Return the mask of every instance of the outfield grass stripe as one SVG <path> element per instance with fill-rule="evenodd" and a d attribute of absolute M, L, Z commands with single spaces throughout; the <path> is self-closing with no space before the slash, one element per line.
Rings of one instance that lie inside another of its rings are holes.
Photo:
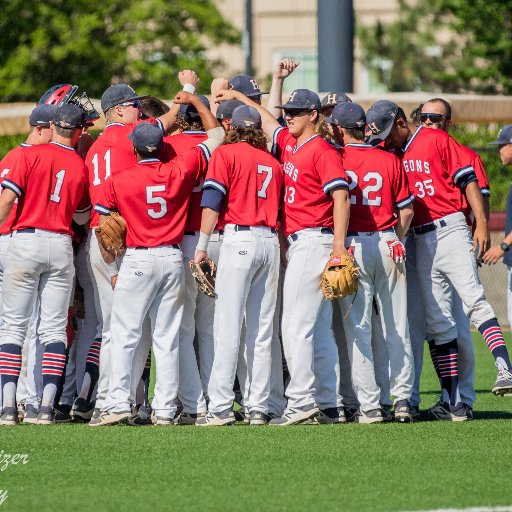
<path fill-rule="evenodd" d="M 403 511 L 406 512 L 512 512 L 512 506 L 507 506 L 503 507 L 482 507 L 460 508 L 452 508 L 434 509 L 418 511 Z"/>

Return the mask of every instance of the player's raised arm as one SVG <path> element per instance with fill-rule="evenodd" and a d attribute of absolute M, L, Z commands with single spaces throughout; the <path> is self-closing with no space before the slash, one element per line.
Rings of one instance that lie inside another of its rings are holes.
<path fill-rule="evenodd" d="M 289 59 L 283 59 L 275 65 L 272 83 L 267 102 L 267 109 L 277 120 L 281 115 L 281 109 L 275 106 L 282 104 L 282 93 L 284 80 L 293 73 L 295 69 L 299 66 L 300 62 Z"/>
<path fill-rule="evenodd" d="M 255 108 L 260 113 L 262 124 L 262 128 L 266 135 L 270 138 L 272 137 L 276 129 L 280 127 L 280 125 L 274 116 L 269 111 L 240 92 L 235 90 L 222 90 L 216 95 L 215 102 L 219 103 L 223 101 L 235 99 Z"/>
<path fill-rule="evenodd" d="M 184 70 L 179 72 L 178 77 L 184 92 L 194 93 L 199 83 L 199 79 L 194 71 L 190 70 Z M 171 110 L 158 118 L 162 125 L 164 133 L 167 133 L 173 129 L 179 110 L 179 104 L 173 103 Z"/>

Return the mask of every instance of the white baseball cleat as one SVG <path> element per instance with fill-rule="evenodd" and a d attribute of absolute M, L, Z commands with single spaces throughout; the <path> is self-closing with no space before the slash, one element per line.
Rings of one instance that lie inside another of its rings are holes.
<path fill-rule="evenodd" d="M 228 409 L 219 413 L 208 412 L 204 417 L 199 418 L 195 424 L 202 427 L 211 426 L 222 426 L 233 425 L 236 423 L 236 419 L 234 413 L 231 409 Z"/>
<path fill-rule="evenodd" d="M 496 382 L 492 390 L 493 393 L 498 396 L 504 396 L 512 394 L 512 374 L 509 370 L 505 369 L 500 369 L 497 376 Z"/>
<path fill-rule="evenodd" d="M 131 411 L 126 411 L 116 412 L 107 410 L 100 413 L 99 417 L 95 418 L 92 418 L 88 424 L 89 426 L 94 427 L 112 425 L 126 423 L 132 415 Z"/>
<path fill-rule="evenodd" d="M 207 413 L 191 413 L 183 412 L 174 420 L 174 424 L 177 425 L 181 426 L 188 425 L 195 425 L 199 419 L 205 417 Z"/>
<path fill-rule="evenodd" d="M 301 407 L 287 408 L 284 413 L 280 418 L 272 419 L 268 425 L 275 426 L 288 426 L 295 425 L 307 422 L 310 419 L 316 416 L 319 411 L 318 407 L 314 403 Z"/>
<path fill-rule="evenodd" d="M 14 407 L 6 407 L 1 411 L 0 421 L 0 425 L 10 426 L 19 424 L 18 408 Z"/>
<path fill-rule="evenodd" d="M 354 416 L 353 420 L 355 423 L 366 424 L 370 424 L 383 423 L 385 420 L 382 410 L 380 409 L 374 409 L 367 411 L 363 411 L 359 409 Z"/>

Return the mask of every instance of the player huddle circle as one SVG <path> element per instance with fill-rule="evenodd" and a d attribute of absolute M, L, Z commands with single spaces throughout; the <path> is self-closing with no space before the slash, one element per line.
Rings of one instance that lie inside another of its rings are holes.
<path fill-rule="evenodd" d="M 199 82 L 193 70 L 178 73 L 183 88 L 168 106 L 156 98 L 138 95 L 127 83 L 109 86 L 100 99 L 107 126 L 95 140 L 87 132 L 99 115 L 86 94 L 65 83 L 47 90 L 29 117 L 30 132 L 25 142 L 5 155 L 1 163 L 0 254 L 2 307 L 0 333 L 0 426 L 87 421 L 92 428 L 115 424 L 223 426 L 242 421 L 251 425 L 287 426 L 305 424 L 412 422 L 420 419 L 462 421 L 473 419 L 475 361 L 469 325 L 473 321 L 494 357 L 498 372 L 492 391 L 496 396 L 512 393 L 511 363 L 500 326 L 478 278 L 477 260 L 492 261 L 487 212 L 489 184 L 479 156 L 450 137 L 451 107 L 439 97 L 420 106 L 409 120 L 398 104 L 378 100 L 367 112 L 343 93 L 331 92 L 322 99 L 313 91 L 297 88 L 283 103 L 281 87 L 299 63 L 286 59 L 276 65 L 266 107 L 261 105 L 262 92 L 253 77 L 239 75 L 231 80 L 215 79 L 211 86 L 211 101 L 195 92 Z M 420 413 L 420 377 L 426 340 L 440 382 L 440 399 Z M 154 398 L 149 402 L 149 382 L 154 359 Z"/>

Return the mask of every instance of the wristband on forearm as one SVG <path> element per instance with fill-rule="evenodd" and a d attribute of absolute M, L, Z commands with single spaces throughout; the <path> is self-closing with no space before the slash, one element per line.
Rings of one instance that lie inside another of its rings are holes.
<path fill-rule="evenodd" d="M 188 92 L 192 94 L 194 94 L 196 89 L 195 89 L 194 85 L 190 84 L 191 83 L 186 83 L 183 87 L 182 91 Z"/>
<path fill-rule="evenodd" d="M 199 251 L 207 251 L 210 238 L 211 235 L 205 234 L 207 233 L 200 232 L 199 237 L 196 248 L 196 252 Z"/>

